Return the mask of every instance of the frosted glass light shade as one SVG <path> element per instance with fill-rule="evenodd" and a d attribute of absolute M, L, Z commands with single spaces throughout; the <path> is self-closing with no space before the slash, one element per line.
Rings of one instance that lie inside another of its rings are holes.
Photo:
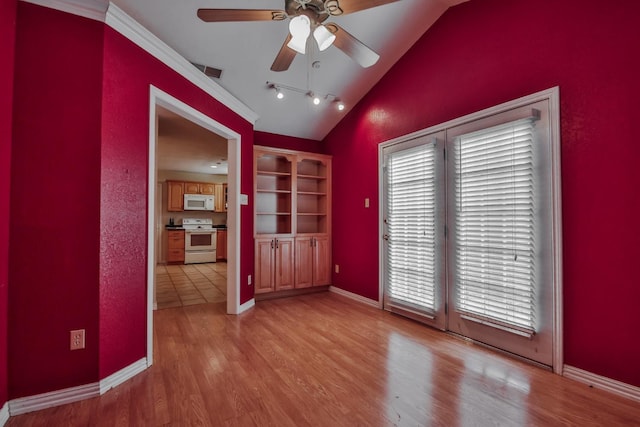
<path fill-rule="evenodd" d="M 310 21 L 308 17 L 304 15 L 300 15 L 291 19 L 289 25 L 289 30 L 292 37 L 287 46 L 299 53 L 304 54 L 306 50 L 306 42 L 310 32 Z"/>
<path fill-rule="evenodd" d="M 336 37 L 336 36 L 329 31 L 324 25 L 319 25 L 314 31 L 314 37 L 318 45 L 320 52 L 325 50 L 332 45 Z"/>

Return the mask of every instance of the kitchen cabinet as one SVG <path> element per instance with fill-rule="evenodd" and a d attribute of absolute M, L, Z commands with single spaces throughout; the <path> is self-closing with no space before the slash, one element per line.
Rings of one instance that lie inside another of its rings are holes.
<path fill-rule="evenodd" d="M 213 195 L 215 204 L 214 209 L 215 212 L 226 212 L 226 201 L 227 183 L 220 184 L 197 182 L 167 181 L 167 211 L 172 212 L 180 212 L 184 210 L 184 194 L 194 194 Z"/>
<path fill-rule="evenodd" d="M 295 288 L 302 288 L 314 286 L 328 285 L 331 281 L 330 264 L 331 266 L 331 257 L 329 239 L 327 235 L 320 235 L 316 236 L 295 237 L 295 252 L 294 256 L 295 264 Z"/>
<path fill-rule="evenodd" d="M 184 182 L 184 194 L 195 194 L 214 195 L 215 191 L 215 184 L 211 183 L 189 182 Z"/>
<path fill-rule="evenodd" d="M 184 195 L 184 182 L 167 181 L 167 211 L 174 212 L 183 211 Z"/>
<path fill-rule="evenodd" d="M 227 229 L 217 229 L 216 252 L 216 260 L 227 260 Z"/>
<path fill-rule="evenodd" d="M 264 237 L 255 239 L 255 252 L 256 256 L 255 275 L 255 293 L 257 294 L 292 289 L 294 288 L 294 242 L 292 237 Z"/>
<path fill-rule="evenodd" d="M 214 191 L 215 212 L 227 212 L 227 183 L 222 183 L 220 184 L 215 184 Z"/>
<path fill-rule="evenodd" d="M 260 282 L 260 286 L 256 285 L 255 293 L 273 292 L 281 289 L 302 288 L 314 286 L 328 285 L 331 281 L 331 251 L 330 247 L 331 205 L 331 156 L 267 147 L 255 146 L 254 152 L 254 227 L 256 246 L 256 280 Z M 273 242 L 293 241 L 293 252 L 277 258 L 277 246 L 272 248 Z M 286 285 L 278 287 L 274 281 L 277 274 L 285 276 L 293 271 L 293 286 Z M 280 268 L 282 272 L 276 273 L 274 268 Z"/>
<path fill-rule="evenodd" d="M 184 230 L 168 230 L 168 242 L 167 263 L 184 263 L 185 259 L 185 234 Z"/>

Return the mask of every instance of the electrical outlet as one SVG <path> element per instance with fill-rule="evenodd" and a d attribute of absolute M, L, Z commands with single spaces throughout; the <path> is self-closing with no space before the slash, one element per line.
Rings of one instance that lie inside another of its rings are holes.
<path fill-rule="evenodd" d="M 84 328 L 79 330 L 70 330 L 70 350 L 76 350 L 85 348 L 85 332 Z"/>
<path fill-rule="evenodd" d="M 365 204 L 364 202 L 365 208 L 369 208 L 370 206 L 370 200 L 369 198 L 365 198 Z"/>
<path fill-rule="evenodd" d="M 252 276 L 250 275 L 248 275 L 248 285 L 252 285 Z"/>
<path fill-rule="evenodd" d="M 335 273 L 339 273 L 339 265 L 337 264 L 335 264 Z"/>

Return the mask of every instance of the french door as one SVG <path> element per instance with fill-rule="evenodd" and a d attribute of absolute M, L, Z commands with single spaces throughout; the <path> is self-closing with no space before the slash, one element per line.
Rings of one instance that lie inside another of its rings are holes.
<path fill-rule="evenodd" d="M 442 155 L 444 143 L 444 131 L 415 139 L 404 144 L 389 147 L 384 150 L 383 178 L 384 182 L 383 204 L 385 208 L 384 220 L 384 235 L 385 249 L 383 258 L 385 277 L 384 308 L 420 320 L 440 329 L 445 329 L 446 324 L 445 309 L 445 251 L 444 240 L 437 234 L 443 231 L 445 216 L 445 201 L 442 189 L 445 182 L 445 171 L 442 162 L 437 161 L 437 157 Z"/>
<path fill-rule="evenodd" d="M 554 188 L 559 189 L 559 182 L 554 182 L 549 105 L 549 100 L 540 100 L 498 113 L 448 126 L 433 133 L 387 145 L 382 148 L 383 244 L 383 304 L 385 309 L 412 317 L 434 326 L 487 344 L 549 366 L 554 366 L 555 277 L 558 249 L 554 237 L 554 221 L 559 220 L 558 206 L 554 206 Z"/>

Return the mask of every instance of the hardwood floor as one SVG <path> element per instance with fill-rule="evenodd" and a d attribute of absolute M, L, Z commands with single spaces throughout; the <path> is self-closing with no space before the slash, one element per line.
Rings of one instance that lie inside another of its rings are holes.
<path fill-rule="evenodd" d="M 361 304 L 329 292 L 261 302 L 248 312 L 238 316 L 224 315 L 224 304 L 206 304 L 160 310 L 155 313 L 155 363 L 150 369 L 98 398 L 11 418 L 7 426 L 279 426 L 600 426 L 639 425 L 640 404 L 570 380 L 450 336 L 409 320 Z"/>

